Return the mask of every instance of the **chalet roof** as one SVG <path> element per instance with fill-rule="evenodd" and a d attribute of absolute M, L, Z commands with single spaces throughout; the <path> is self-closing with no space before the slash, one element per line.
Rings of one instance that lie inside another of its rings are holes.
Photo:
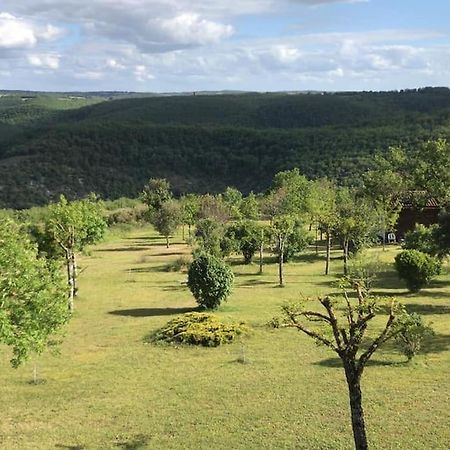
<path fill-rule="evenodd" d="M 431 197 L 427 197 L 426 191 L 410 191 L 404 197 L 401 202 L 403 208 L 415 208 L 419 209 L 424 208 L 433 208 L 431 209 L 441 208 L 439 201 L 435 198 Z"/>

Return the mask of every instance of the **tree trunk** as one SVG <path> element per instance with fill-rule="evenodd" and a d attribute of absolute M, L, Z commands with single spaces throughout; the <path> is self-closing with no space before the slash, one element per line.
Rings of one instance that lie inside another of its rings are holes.
<path fill-rule="evenodd" d="M 188 227 L 188 235 L 190 239 L 191 237 L 191 225 L 189 222 Z"/>
<path fill-rule="evenodd" d="M 68 290 L 68 310 L 73 313 L 74 307 L 74 291 L 73 264 L 73 260 L 70 252 L 66 252 L 66 264 L 67 268 Z"/>
<path fill-rule="evenodd" d="M 280 287 L 284 287 L 284 276 L 283 271 L 284 255 L 283 257 L 284 249 L 284 245 L 283 238 L 279 236 L 278 240 L 279 256 L 279 285 Z"/>
<path fill-rule="evenodd" d="M 261 243 L 259 247 L 259 274 L 262 275 L 264 262 L 264 243 L 263 239 L 261 239 Z"/>
<path fill-rule="evenodd" d="M 72 274 L 73 282 L 73 287 L 74 297 L 77 297 L 78 293 L 78 285 L 77 287 L 78 281 L 78 271 L 77 260 L 75 252 L 72 252 L 72 257 L 71 255 L 72 260 L 72 264 L 73 276 Z"/>
<path fill-rule="evenodd" d="M 182 227 L 182 240 L 185 241 L 185 225 L 183 222 Z"/>
<path fill-rule="evenodd" d="M 362 404 L 362 395 L 360 381 L 360 374 L 354 366 L 354 364 L 344 363 L 346 378 L 349 392 L 349 396 L 351 415 L 353 433 L 356 450 L 368 450 L 368 445 L 365 427 L 364 414 Z"/>
<path fill-rule="evenodd" d="M 316 257 L 319 253 L 318 246 L 318 226 L 316 223 L 315 234 L 315 249 Z"/>
<path fill-rule="evenodd" d="M 347 275 L 348 273 L 348 264 L 349 248 L 349 244 L 348 239 L 344 239 L 343 247 L 344 259 L 344 275 Z"/>
<path fill-rule="evenodd" d="M 169 236 L 166 236 L 166 248 L 169 248 L 170 246 L 169 240 Z"/>
<path fill-rule="evenodd" d="M 331 234 L 328 229 L 326 233 L 326 235 L 327 244 L 326 245 L 326 261 L 325 274 L 328 275 L 329 273 L 330 262 L 331 256 L 331 242 L 332 244 L 331 238 Z"/>

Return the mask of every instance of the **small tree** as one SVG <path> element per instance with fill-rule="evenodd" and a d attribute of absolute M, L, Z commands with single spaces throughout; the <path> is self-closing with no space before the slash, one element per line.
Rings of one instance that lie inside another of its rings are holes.
<path fill-rule="evenodd" d="M 405 281 L 408 289 L 412 292 L 417 292 L 426 285 L 429 284 L 432 278 L 440 273 L 441 263 L 438 259 L 416 250 L 404 250 L 395 257 L 395 266 L 399 277 Z"/>
<path fill-rule="evenodd" d="M 242 254 L 244 258 L 244 264 L 250 264 L 254 255 L 260 248 L 260 229 L 256 223 L 249 221 L 243 221 L 230 225 L 227 230 L 226 235 L 236 243 L 235 245 Z"/>
<path fill-rule="evenodd" d="M 331 181 L 327 179 L 320 179 L 311 183 L 308 198 L 308 211 L 312 220 L 317 222 L 318 226 L 326 235 L 326 259 L 325 274 L 328 275 L 330 266 L 332 239 L 332 231 L 338 221 L 337 214 L 337 206 L 336 202 L 337 190 L 335 184 Z"/>
<path fill-rule="evenodd" d="M 287 237 L 286 242 L 283 253 L 283 260 L 285 263 L 290 262 L 292 258 L 305 250 L 313 241 L 313 239 L 310 232 L 307 232 L 303 223 L 303 222 L 298 219 L 294 219 L 294 223 L 292 233 Z"/>
<path fill-rule="evenodd" d="M 345 373 L 348 388 L 354 441 L 356 450 L 366 450 L 368 446 L 362 401 L 361 378 L 364 370 L 373 354 L 386 342 L 395 337 L 407 327 L 410 321 L 402 308 L 392 300 L 389 307 L 389 315 L 382 331 L 374 338 L 367 340 L 366 333 L 369 323 L 377 316 L 378 306 L 380 299 L 368 296 L 363 287 L 359 283 L 345 278 L 342 283 L 343 291 L 343 299 L 337 300 L 326 297 L 318 299 L 318 303 L 325 311 L 320 313 L 314 309 L 306 309 L 304 304 L 290 305 L 283 306 L 283 317 L 274 319 L 272 324 L 276 327 L 288 327 L 295 328 L 334 351 L 341 359 Z M 352 285 L 356 293 L 356 300 L 348 294 L 348 290 Z M 305 321 L 311 323 L 311 327 L 306 325 Z"/>
<path fill-rule="evenodd" d="M 164 203 L 168 201 L 172 198 L 172 194 L 170 190 L 170 183 L 165 179 L 161 179 L 151 178 L 148 182 L 144 187 L 141 197 L 142 201 L 148 206 L 150 214 L 159 209 Z"/>
<path fill-rule="evenodd" d="M 182 213 L 183 223 L 183 240 L 184 238 L 184 224 L 188 225 L 188 233 L 190 239 L 191 237 L 191 229 L 195 224 L 198 217 L 199 212 L 200 208 L 200 200 L 198 196 L 194 194 L 188 194 L 185 196 L 181 197 L 180 201 Z"/>
<path fill-rule="evenodd" d="M 37 249 L 19 229 L 15 223 L 8 219 L 0 219 L 0 342 L 11 347 L 13 352 L 11 363 L 16 368 L 33 353 L 41 353 L 51 342 L 51 338 L 64 324 L 68 319 L 66 289 L 60 273 L 60 269 L 57 265 L 42 258 L 38 258 Z"/>
<path fill-rule="evenodd" d="M 222 195 L 222 199 L 225 205 L 228 207 L 231 217 L 236 220 L 240 220 L 242 217 L 241 210 L 243 199 L 242 193 L 237 189 L 232 187 L 228 187 Z"/>
<path fill-rule="evenodd" d="M 217 309 L 224 300 L 231 294 L 234 277 L 231 268 L 226 265 L 224 261 L 212 255 L 203 254 L 194 259 L 190 267 L 188 274 L 188 286 L 199 305 L 207 309 Z"/>
<path fill-rule="evenodd" d="M 348 274 L 348 263 L 351 252 L 355 253 L 370 244 L 376 234 L 378 218 L 372 204 L 366 198 L 357 196 L 355 192 L 345 188 L 338 190 L 337 203 L 337 219 L 334 225 L 334 232 L 340 240 L 342 245 L 344 261 L 344 275 Z"/>
<path fill-rule="evenodd" d="M 201 252 L 211 254 L 219 257 L 222 253 L 222 246 L 221 246 L 224 236 L 224 228 L 223 224 L 211 218 L 212 219 L 202 219 L 197 222 L 195 234 L 196 241 L 198 245 L 198 250 Z"/>
<path fill-rule="evenodd" d="M 425 325 L 423 317 L 413 312 L 411 315 L 405 317 L 404 319 L 406 323 L 402 326 L 400 331 L 395 338 L 395 342 L 399 348 L 407 358 L 408 362 L 412 360 L 420 351 L 424 340 L 434 335 L 434 332 L 430 325 Z"/>
<path fill-rule="evenodd" d="M 259 218 L 260 210 L 260 206 L 257 198 L 252 191 L 247 197 L 243 198 L 240 207 L 241 214 L 243 219 L 250 220 L 256 220 Z"/>
<path fill-rule="evenodd" d="M 177 229 L 180 225 L 182 221 L 182 212 L 180 207 L 178 203 L 173 200 L 171 200 L 162 204 L 160 208 L 153 213 L 152 223 L 157 231 L 166 238 L 166 247 L 169 248 L 170 244 L 169 237 L 175 233 Z"/>
<path fill-rule="evenodd" d="M 78 274 L 77 261 L 77 252 L 81 251 L 88 245 L 99 241 L 103 236 L 107 226 L 102 214 L 101 206 L 93 195 L 83 200 L 68 202 L 64 196 L 61 196 L 59 202 L 49 206 L 45 226 L 45 234 L 47 238 L 47 242 L 51 242 L 54 247 L 59 247 L 63 252 L 66 264 L 68 285 L 69 285 L 68 304 L 69 310 L 72 311 L 74 307 L 74 298 L 77 293 L 77 278 Z"/>
<path fill-rule="evenodd" d="M 295 227 L 295 219 L 288 215 L 274 217 L 271 229 L 273 235 L 275 239 L 276 245 L 276 252 L 278 260 L 279 268 L 279 286 L 284 288 L 284 256 L 287 242 L 289 238 L 293 232 Z"/>

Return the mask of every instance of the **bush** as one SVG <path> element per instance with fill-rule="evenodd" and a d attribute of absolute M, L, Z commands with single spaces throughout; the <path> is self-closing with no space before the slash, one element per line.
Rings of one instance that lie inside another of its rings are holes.
<path fill-rule="evenodd" d="M 412 250 L 416 250 L 430 255 L 435 256 L 439 254 L 439 247 L 437 241 L 438 225 L 433 225 L 429 227 L 425 227 L 424 225 L 418 224 L 413 231 L 407 232 L 405 235 L 405 241 L 403 245 L 404 249 Z"/>
<path fill-rule="evenodd" d="M 187 271 L 191 262 L 189 257 L 185 256 L 181 256 L 172 262 L 167 265 L 166 270 L 169 272 L 180 272 Z"/>
<path fill-rule="evenodd" d="M 173 344 L 177 344 L 198 345 L 208 347 L 214 347 L 234 341 L 237 336 L 247 331 L 247 328 L 242 324 L 227 324 L 220 322 L 215 315 L 206 313 L 197 313 L 193 312 L 175 318 L 168 322 L 165 326 L 149 336 L 149 342 L 161 342 Z"/>
<path fill-rule="evenodd" d="M 434 336 L 434 332 L 430 325 L 425 324 L 422 317 L 415 313 L 406 315 L 405 320 L 400 320 L 398 326 L 401 326 L 401 331 L 396 335 L 395 340 L 396 344 L 409 361 L 420 352 L 424 339 Z"/>
<path fill-rule="evenodd" d="M 111 211 L 107 213 L 107 217 L 106 219 L 109 226 L 121 224 L 136 224 L 144 221 L 146 211 L 146 207 L 142 205 L 139 205 L 135 207 L 126 207 Z"/>
<path fill-rule="evenodd" d="M 413 292 L 418 292 L 423 287 L 430 283 L 432 278 L 440 273 L 441 264 L 439 260 L 431 256 L 416 250 L 404 250 L 395 257 L 395 264 L 399 277 L 405 281 L 408 289 Z"/>
<path fill-rule="evenodd" d="M 231 268 L 225 264 L 225 262 L 215 256 L 204 254 L 195 258 L 190 267 L 188 274 L 188 285 L 198 304 L 207 309 L 215 309 L 230 295 L 234 278 Z"/>

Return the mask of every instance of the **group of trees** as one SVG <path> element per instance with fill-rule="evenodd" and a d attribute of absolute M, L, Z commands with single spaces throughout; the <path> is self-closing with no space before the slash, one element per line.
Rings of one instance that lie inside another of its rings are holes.
<path fill-rule="evenodd" d="M 74 308 L 74 297 L 78 294 L 77 281 L 78 273 L 77 254 L 85 249 L 87 245 L 95 243 L 102 238 L 106 225 L 100 204 L 95 196 L 71 202 L 62 196 L 58 203 L 50 204 L 38 221 L 31 223 L 19 223 L 8 217 L 0 218 L 0 342 L 10 346 L 13 352 L 12 365 L 16 367 L 26 360 L 30 354 L 42 352 L 46 346 L 54 342 L 53 337 L 69 318 Z M 66 282 L 63 281 L 62 270 L 63 264 L 66 269 Z"/>

